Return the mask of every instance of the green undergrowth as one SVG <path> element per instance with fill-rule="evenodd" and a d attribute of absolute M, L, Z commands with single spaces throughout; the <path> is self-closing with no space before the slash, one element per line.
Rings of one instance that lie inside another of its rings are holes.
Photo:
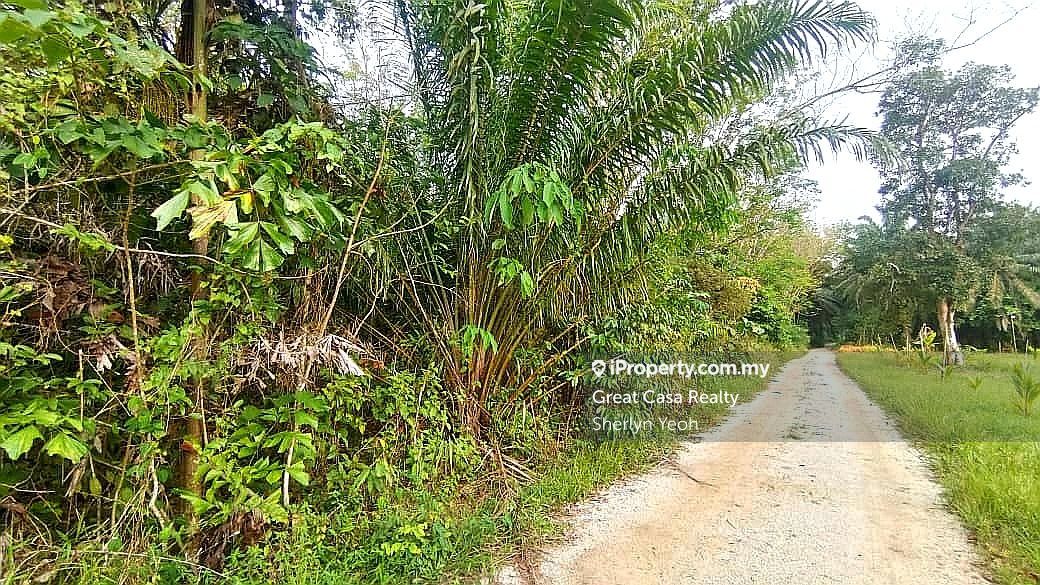
<path fill-rule="evenodd" d="M 533 467 L 530 481 L 507 484 L 477 480 L 444 487 L 438 491 L 406 489 L 383 499 L 374 511 L 360 516 L 355 509 L 344 508 L 330 513 L 308 508 L 297 509 L 292 530 L 278 534 L 266 544 L 235 553 L 227 582 L 254 585 L 273 582 L 306 585 L 328 584 L 475 583 L 509 560 L 561 533 L 566 526 L 558 520 L 562 506 L 583 500 L 617 479 L 652 468 L 676 448 L 683 434 L 657 430 L 651 433 L 606 439 L 579 432 L 554 456 Z M 706 387 L 711 391 L 730 391 L 745 401 L 767 386 L 769 379 L 734 377 L 713 379 Z M 701 405 L 692 412 L 702 430 L 724 419 L 727 409 L 724 405 Z M 771 372 L 777 372 L 783 363 L 803 353 L 793 350 L 755 359 L 771 363 Z"/>
<path fill-rule="evenodd" d="M 949 504 L 975 533 L 990 562 L 991 571 L 998 582 L 1007 585 L 1035 584 L 1040 568 L 1040 441 L 1040 413 L 1023 414 L 1012 378 L 1013 367 L 1020 363 L 1035 375 L 1040 372 L 1040 361 L 1018 355 L 976 353 L 968 355 L 968 366 L 951 371 L 944 381 L 935 370 L 912 364 L 896 353 L 839 353 L 838 363 L 871 397 L 896 418 L 903 432 L 923 446 L 945 490 Z"/>
<path fill-rule="evenodd" d="M 436 432 L 418 444 L 389 427 L 372 439 L 372 463 L 357 462 L 346 476 L 334 466 L 314 469 L 312 480 L 325 486 L 292 506 L 287 519 L 276 527 L 266 525 L 251 536 L 248 519 L 232 516 L 219 528 L 206 531 L 207 539 L 198 544 L 199 562 L 190 562 L 157 548 L 98 534 L 100 546 L 72 545 L 46 553 L 46 566 L 36 572 L 62 582 L 83 585 L 115 583 L 268 585 L 368 585 L 434 583 L 474 583 L 561 533 L 567 526 L 559 520 L 563 506 L 583 500 L 617 479 L 646 470 L 663 461 L 689 433 L 659 428 L 634 434 L 608 435 L 590 430 L 591 409 L 582 409 L 570 418 L 553 408 L 561 419 L 544 424 L 525 423 L 524 430 L 547 426 L 558 429 L 553 435 L 522 435 L 524 444 L 500 453 L 528 453 L 521 466 L 504 454 L 500 463 L 487 459 L 474 467 L 457 460 L 454 472 L 434 474 L 411 469 L 403 462 L 387 468 L 378 462 L 390 460 L 391 449 L 445 450 L 470 460 L 476 455 Z M 662 378 L 633 380 L 627 387 L 677 393 L 695 387 L 706 393 L 730 392 L 744 402 L 764 388 L 785 362 L 804 352 L 790 351 L 743 356 L 734 361 L 770 363 L 769 377 Z M 641 412 L 645 416 L 678 415 L 696 421 L 701 432 L 723 419 L 730 408 L 724 404 L 701 404 L 676 411 L 661 407 Z M 376 388 L 370 398 L 376 404 L 393 403 L 393 412 L 404 412 L 411 403 L 405 384 L 414 379 L 406 376 L 397 382 Z M 33 559 L 31 552 L 13 542 L 11 559 Z M 216 569 L 204 566 L 213 555 L 227 560 Z M 17 572 L 0 577 L 1 585 L 18 583 Z M 437 411 L 427 404 L 423 420 L 436 421 Z M 400 461 L 422 462 L 426 459 L 411 457 Z M 453 465 L 440 458 L 445 469 Z"/>

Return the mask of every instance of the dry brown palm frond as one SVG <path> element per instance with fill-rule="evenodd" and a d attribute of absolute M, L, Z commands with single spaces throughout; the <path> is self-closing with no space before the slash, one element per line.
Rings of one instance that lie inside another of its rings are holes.
<path fill-rule="evenodd" d="M 268 379 L 275 379 L 276 375 L 280 374 L 298 377 L 302 375 L 309 361 L 342 374 L 356 376 L 367 375 L 357 361 L 373 353 L 357 342 L 339 335 L 329 334 L 316 338 L 306 334 L 288 334 L 283 330 L 275 337 L 260 337 L 248 351 L 244 353 L 238 363 L 251 368 L 251 372 L 245 376 L 258 382 L 261 375 Z"/>
<path fill-rule="evenodd" d="M 114 368 L 114 360 L 122 358 L 128 361 L 132 368 L 135 364 L 134 352 L 128 349 L 118 338 L 114 333 L 101 338 L 83 343 L 83 356 L 91 359 L 90 364 L 99 375 Z"/>

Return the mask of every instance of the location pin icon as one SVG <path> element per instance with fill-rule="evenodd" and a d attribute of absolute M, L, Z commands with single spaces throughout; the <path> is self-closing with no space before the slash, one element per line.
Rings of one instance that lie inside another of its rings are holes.
<path fill-rule="evenodd" d="M 591 368 L 594 374 L 597 378 L 602 377 L 606 369 L 606 364 L 604 360 L 596 360 L 591 363 Z"/>

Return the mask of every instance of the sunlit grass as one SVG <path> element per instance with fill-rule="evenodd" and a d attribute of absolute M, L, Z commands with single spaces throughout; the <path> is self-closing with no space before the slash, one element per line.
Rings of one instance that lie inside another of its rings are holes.
<path fill-rule="evenodd" d="M 942 382 L 937 371 L 916 366 L 894 353 L 839 353 L 838 363 L 874 400 L 897 419 L 906 436 L 920 441 L 945 489 L 950 505 L 976 534 L 980 545 L 988 552 L 995 578 L 1002 584 L 1036 584 L 1040 568 L 1040 415 L 1024 416 L 1016 405 L 1016 393 L 1010 375 L 1013 364 L 1026 364 L 1040 378 L 1040 361 L 1020 355 L 969 353 L 967 366 L 955 370 Z"/>

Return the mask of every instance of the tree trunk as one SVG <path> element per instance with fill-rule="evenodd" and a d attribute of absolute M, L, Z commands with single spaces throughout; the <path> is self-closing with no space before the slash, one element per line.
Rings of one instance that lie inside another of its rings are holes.
<path fill-rule="evenodd" d="M 943 361 L 944 365 L 964 365 L 964 358 L 956 337 L 955 324 L 954 320 L 955 316 L 955 310 L 953 309 L 949 298 L 945 297 L 940 297 L 937 303 L 937 315 L 939 327 L 943 338 L 944 350 L 944 356 Z"/>
<path fill-rule="evenodd" d="M 205 122 L 208 115 L 207 93 L 199 78 L 206 76 L 207 47 L 206 43 L 208 0 L 183 0 L 181 7 L 181 30 L 177 45 L 177 57 L 186 65 L 192 68 L 195 75 L 190 93 L 187 97 L 188 110 L 201 122 Z M 199 451 L 204 438 L 203 415 L 205 406 L 202 380 L 195 380 L 195 409 L 182 424 L 183 433 L 180 438 L 180 453 L 175 470 L 174 483 L 186 492 L 197 496 L 201 495 L 201 486 L 198 479 Z M 191 277 L 190 292 L 193 301 L 206 297 L 207 290 L 203 285 L 204 270 L 194 270 Z M 195 254 L 204 255 L 208 254 L 208 237 L 204 236 L 193 241 L 192 248 Z M 192 507 L 182 500 L 180 510 L 190 526 L 196 521 Z M 208 351 L 207 342 L 195 339 L 192 351 L 198 356 L 205 356 Z M 191 153 L 191 159 L 202 159 L 205 152 L 198 150 Z M 191 202 L 197 206 L 203 202 L 193 193 Z"/>

